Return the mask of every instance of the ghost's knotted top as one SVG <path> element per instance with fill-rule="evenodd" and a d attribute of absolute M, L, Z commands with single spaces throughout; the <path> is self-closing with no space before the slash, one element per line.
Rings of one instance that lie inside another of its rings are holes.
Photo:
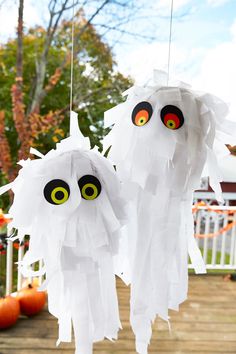
<path fill-rule="evenodd" d="M 171 178 L 175 171 L 175 167 L 181 169 L 180 164 L 181 158 L 183 166 L 188 166 L 187 174 L 182 181 L 182 186 L 180 192 L 197 189 L 199 185 L 201 174 L 209 176 L 211 185 L 217 194 L 217 198 L 221 200 L 219 184 L 221 178 L 214 152 L 214 146 L 215 138 L 228 139 L 223 143 L 229 143 L 231 135 L 236 135 L 236 128 L 233 123 L 225 119 L 228 113 L 228 107 L 223 101 L 213 95 L 192 90 L 189 86 L 181 82 L 176 85 L 170 86 L 164 85 L 165 77 L 158 72 L 154 76 L 154 84 L 146 86 L 133 86 L 123 94 L 128 97 L 125 102 L 105 112 L 104 122 L 106 127 L 114 125 L 111 131 L 104 139 L 104 152 L 110 147 L 109 156 L 111 160 L 115 164 L 122 180 L 137 182 L 143 189 L 150 189 L 155 193 L 156 185 L 150 181 L 155 181 L 159 183 L 163 179 L 175 190 L 181 185 L 181 181 Z M 156 80 L 161 77 L 160 81 Z"/>

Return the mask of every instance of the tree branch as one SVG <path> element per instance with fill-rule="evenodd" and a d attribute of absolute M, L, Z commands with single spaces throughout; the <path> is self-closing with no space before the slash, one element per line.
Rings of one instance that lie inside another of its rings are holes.
<path fill-rule="evenodd" d="M 70 61 L 70 55 L 67 53 L 64 60 L 60 66 L 56 68 L 54 73 L 50 78 L 48 84 L 42 89 L 41 94 L 38 101 L 39 107 L 45 97 L 55 86 L 59 80 L 61 76 L 63 69 L 67 66 Z"/>
<path fill-rule="evenodd" d="M 16 77 L 18 85 L 21 86 L 23 78 L 22 79 L 23 67 L 23 14 L 24 4 L 24 0 L 20 0 L 19 4 L 18 17 L 17 37 L 17 62 L 16 66 L 17 72 Z"/>
<path fill-rule="evenodd" d="M 102 4 L 95 12 L 86 22 L 86 23 L 82 28 L 77 35 L 77 38 L 81 36 L 85 31 L 89 25 L 90 25 L 93 20 L 100 12 L 110 1 L 111 0 L 105 0 Z"/>
<path fill-rule="evenodd" d="M 107 29 L 106 33 L 103 34 L 103 35 L 107 33 L 108 31 L 113 30 L 111 31 L 116 31 L 122 34 L 125 34 L 138 38 L 153 40 L 156 40 L 156 37 L 154 36 L 150 36 L 144 35 L 137 33 L 130 32 L 126 30 L 115 27 L 117 26 L 112 27 L 108 25 L 102 24 L 100 26 Z"/>
<path fill-rule="evenodd" d="M 36 69 L 36 85 L 34 94 L 32 102 L 29 110 L 29 114 L 33 113 L 39 113 L 41 100 L 41 96 L 43 95 L 45 76 L 46 76 L 46 70 L 48 59 L 48 55 L 51 44 L 55 33 L 59 24 L 59 22 L 65 10 L 69 0 L 64 0 L 61 7 L 59 11 L 55 12 L 56 0 L 51 0 L 49 6 L 50 18 L 49 23 L 46 34 L 45 42 L 42 54 L 38 62 Z M 53 21 L 55 16 L 56 16 L 55 22 Z"/>
<path fill-rule="evenodd" d="M 17 72 L 16 76 L 15 83 L 12 87 L 11 91 L 12 95 L 13 115 L 14 124 L 17 131 L 19 140 L 21 145 L 18 153 L 18 159 L 26 158 L 25 157 L 28 151 L 30 144 L 29 137 L 29 133 L 30 135 L 28 123 L 25 116 L 25 108 L 23 100 L 23 79 L 22 75 L 23 71 L 23 20 L 24 0 L 19 0 L 18 22 L 17 33 L 17 53 L 16 72 Z"/>
<path fill-rule="evenodd" d="M 30 108 L 28 110 L 29 114 L 34 113 L 39 113 L 40 107 L 42 100 L 45 96 L 44 85 L 46 73 L 46 69 L 48 60 L 48 55 L 51 44 L 55 33 L 58 27 L 60 19 L 61 19 L 62 15 L 67 9 L 70 9 L 74 6 L 67 6 L 69 0 L 64 0 L 61 6 L 60 10 L 56 11 L 56 0 L 51 0 L 49 4 L 50 19 L 46 34 L 45 42 L 43 51 L 41 56 L 36 66 L 36 85 L 35 90 Z M 97 9 L 86 22 L 77 35 L 77 40 L 81 36 L 93 20 L 100 12 L 111 0 L 105 0 Z M 77 0 L 76 4 L 79 2 Z M 56 18 L 54 22 L 55 15 Z"/>

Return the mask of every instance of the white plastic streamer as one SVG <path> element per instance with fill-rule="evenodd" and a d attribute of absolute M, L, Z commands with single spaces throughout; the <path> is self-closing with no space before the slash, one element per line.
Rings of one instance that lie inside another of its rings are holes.
<path fill-rule="evenodd" d="M 194 229 L 192 213 L 193 192 L 199 187 L 203 169 L 210 178 L 210 183 L 219 201 L 223 202 L 220 185 L 221 178 L 213 148 L 218 132 L 223 131 L 230 136 L 225 119 L 227 108 L 224 102 L 214 96 L 196 92 L 184 84 L 169 87 L 163 86 L 163 71 L 161 75 L 161 84 L 156 81 L 149 87 L 133 87 L 126 91 L 127 100 L 105 113 L 105 125 L 115 124 L 104 140 L 104 152 L 110 147 L 109 158 L 116 166 L 120 179 L 124 182 L 123 192 L 130 200 L 131 220 L 121 241 L 120 253 L 116 260 L 116 272 L 127 283 L 131 283 L 131 303 L 130 318 L 132 327 L 136 337 L 136 351 L 141 354 L 146 354 L 151 335 L 151 325 L 157 315 L 168 322 L 168 309 L 178 310 L 180 304 L 187 298 L 188 282 L 188 253 L 197 273 L 206 273 L 205 266 L 194 238 Z M 158 79 L 158 71 L 153 78 Z"/>
<path fill-rule="evenodd" d="M 58 318 L 59 328 L 58 344 L 62 341 L 71 341 L 71 330 L 73 324 L 76 346 L 76 354 L 92 354 L 93 342 L 103 340 L 105 336 L 109 339 L 116 339 L 120 323 L 113 265 L 113 257 L 118 253 L 119 233 L 125 221 L 125 204 L 121 197 L 121 186 L 114 169 L 110 162 L 97 152 L 90 150 L 90 144 L 88 139 L 83 137 L 78 126 L 76 113 L 71 112 L 71 136 L 57 144 L 56 149 L 49 152 L 45 156 L 33 150 L 41 158 L 34 160 L 27 160 L 22 162 L 23 166 L 14 182 L 0 190 L 4 192 L 11 187 L 14 193 L 14 199 L 10 212 L 12 218 L 11 227 L 18 229 L 18 236 L 30 235 L 29 249 L 19 267 L 24 275 L 30 276 L 46 274 L 46 280 L 41 289 L 47 289 L 49 311 Z M 45 267 L 34 273 L 30 268 L 31 264 L 42 259 Z"/>

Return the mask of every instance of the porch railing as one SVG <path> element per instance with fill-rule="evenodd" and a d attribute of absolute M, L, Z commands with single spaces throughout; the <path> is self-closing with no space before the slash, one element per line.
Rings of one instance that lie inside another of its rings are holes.
<path fill-rule="evenodd" d="M 193 208 L 195 227 L 195 237 L 202 253 L 207 269 L 213 269 L 220 270 L 227 269 L 236 270 L 236 207 L 230 206 L 216 206 L 202 205 L 200 204 Z M 189 268 L 191 268 L 191 264 L 189 264 Z"/>
<path fill-rule="evenodd" d="M 7 241 L 6 260 L 6 295 L 8 295 L 12 293 L 13 289 L 15 290 L 13 286 L 13 283 L 14 275 L 17 277 L 16 288 L 17 291 L 21 289 L 24 281 L 25 280 L 30 283 L 31 283 L 32 279 L 31 277 L 25 278 L 23 276 L 17 267 L 15 271 L 16 273 L 15 275 L 14 272 L 14 259 L 13 255 L 14 249 L 14 243 L 10 240 Z M 28 241 L 24 240 L 18 245 L 17 250 L 17 262 L 21 262 L 24 256 L 26 250 L 25 241 L 27 242 Z M 32 267 L 33 271 L 36 267 L 42 268 L 42 261 L 35 263 Z M 41 285 L 43 281 L 44 276 L 39 276 L 38 279 L 38 284 Z"/>
<path fill-rule="evenodd" d="M 212 269 L 219 270 L 223 269 L 236 270 L 236 207 L 227 206 L 213 206 L 200 203 L 193 207 L 193 211 L 195 226 L 195 236 L 202 253 L 207 269 Z M 8 241 L 7 245 L 6 260 L 6 294 L 10 294 L 13 290 L 13 242 Z M 24 241 L 18 248 L 17 253 L 17 261 L 20 262 L 23 258 L 25 251 Z M 23 280 L 24 280 L 20 272 L 16 269 L 15 278 L 17 275 L 17 290 L 21 289 Z M 39 276 L 39 284 L 42 282 L 43 278 Z M 192 268 L 191 264 L 189 264 L 189 268 Z"/>

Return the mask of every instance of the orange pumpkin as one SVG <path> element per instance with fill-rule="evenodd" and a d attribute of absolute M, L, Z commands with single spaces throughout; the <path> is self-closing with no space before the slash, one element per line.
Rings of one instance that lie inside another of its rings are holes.
<path fill-rule="evenodd" d="M 15 324 L 20 314 L 20 308 L 19 301 L 15 298 L 11 296 L 7 296 L 3 298 L 0 298 L 0 329 L 4 329 L 10 327 Z"/>
<path fill-rule="evenodd" d="M 37 288 L 36 288 L 30 284 L 26 287 L 22 289 L 19 291 L 17 296 L 18 300 L 19 300 L 21 313 L 25 315 L 30 316 L 34 315 L 41 311 L 44 307 L 46 302 L 46 293 L 37 291 Z"/>

